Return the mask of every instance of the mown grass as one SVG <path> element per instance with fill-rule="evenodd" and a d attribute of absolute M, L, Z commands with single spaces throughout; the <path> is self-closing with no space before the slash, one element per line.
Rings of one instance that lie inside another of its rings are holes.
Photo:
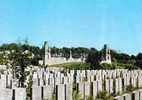
<path fill-rule="evenodd" d="M 76 62 L 78 63 L 67 63 L 61 64 L 51 65 L 48 67 L 63 67 L 68 69 L 77 70 L 81 70 L 90 69 L 90 64 L 81 62 Z"/>

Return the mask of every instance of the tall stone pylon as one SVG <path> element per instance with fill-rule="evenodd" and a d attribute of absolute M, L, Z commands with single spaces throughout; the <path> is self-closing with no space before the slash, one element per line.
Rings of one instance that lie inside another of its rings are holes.
<path fill-rule="evenodd" d="M 72 51 L 70 49 L 70 59 L 74 59 L 72 57 Z"/>
<path fill-rule="evenodd" d="M 44 46 L 44 51 L 45 49 L 44 53 L 45 51 L 44 58 L 44 64 L 45 66 L 48 65 L 48 62 L 51 58 L 51 48 L 49 46 L 47 41 L 45 41 Z"/>
<path fill-rule="evenodd" d="M 104 47 L 101 52 L 101 59 L 100 64 L 104 63 L 111 64 L 111 57 L 110 50 L 105 43 Z"/>

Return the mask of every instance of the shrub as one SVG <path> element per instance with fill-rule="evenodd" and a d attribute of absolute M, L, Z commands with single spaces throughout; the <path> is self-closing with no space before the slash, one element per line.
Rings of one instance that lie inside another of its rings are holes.
<path fill-rule="evenodd" d="M 73 94 L 73 100 L 82 100 L 81 97 L 82 95 L 76 91 L 74 91 Z"/>
<path fill-rule="evenodd" d="M 0 69 L 0 73 L 3 74 L 4 74 L 4 69 Z"/>
<path fill-rule="evenodd" d="M 102 90 L 104 91 L 99 91 L 97 95 L 97 99 L 95 100 L 113 100 L 113 97 L 111 96 L 107 96 L 107 91 Z"/>
<path fill-rule="evenodd" d="M 87 80 L 86 76 L 85 78 L 84 76 L 82 79 L 83 82 L 86 82 Z"/>
<path fill-rule="evenodd" d="M 88 96 L 86 100 L 95 100 L 93 96 L 89 96 L 89 98 Z"/>
<path fill-rule="evenodd" d="M 134 91 L 133 90 L 133 86 L 131 84 L 127 86 L 126 89 L 128 92 Z"/>
<path fill-rule="evenodd" d="M 72 85 L 72 86 L 75 91 L 76 87 L 76 81 L 75 79 Z"/>
<path fill-rule="evenodd" d="M 103 90 L 104 91 L 99 91 L 97 95 L 97 98 L 101 98 L 105 99 L 107 94 L 107 92 Z"/>
<path fill-rule="evenodd" d="M 99 69 L 106 69 L 104 70 L 109 69 L 113 69 L 113 68 L 112 64 L 102 63 L 104 64 L 100 64 L 99 67 Z"/>
<path fill-rule="evenodd" d="M 33 83 L 32 76 L 30 76 L 28 84 L 28 88 L 26 88 L 27 95 L 30 96 L 30 90 L 32 86 Z"/>
<path fill-rule="evenodd" d="M 52 96 L 52 100 L 56 100 L 56 94 L 53 94 Z"/>

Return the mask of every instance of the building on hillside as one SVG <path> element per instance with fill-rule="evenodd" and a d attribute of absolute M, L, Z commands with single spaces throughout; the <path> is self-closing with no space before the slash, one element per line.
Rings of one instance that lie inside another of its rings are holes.
<path fill-rule="evenodd" d="M 70 55 L 69 59 L 68 59 L 64 57 L 52 57 L 51 53 L 51 49 L 48 43 L 49 42 L 45 42 L 44 44 L 44 48 L 45 52 L 44 50 L 45 53 L 42 61 L 41 59 L 39 62 L 40 65 L 44 64 L 46 66 L 47 65 L 51 65 L 60 64 L 67 63 L 78 62 L 82 62 L 86 61 L 81 58 L 74 58 L 72 57 L 72 53 L 70 50 Z"/>
<path fill-rule="evenodd" d="M 103 49 L 101 51 L 101 59 L 100 64 L 107 63 L 107 64 L 111 64 L 111 57 L 110 50 L 106 44 L 105 44 Z"/>

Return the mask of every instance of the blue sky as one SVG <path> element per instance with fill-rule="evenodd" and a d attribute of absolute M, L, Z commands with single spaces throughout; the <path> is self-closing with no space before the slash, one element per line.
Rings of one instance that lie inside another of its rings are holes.
<path fill-rule="evenodd" d="M 72 47 L 76 47 L 81 46 L 91 48 L 89 47 L 94 47 L 98 49 L 101 49 L 105 43 L 109 45 L 109 47 L 118 51 L 118 52 L 122 52 L 132 54 L 137 54 L 138 52 L 142 52 L 142 0 L 0 0 L 0 44 L 7 43 L 16 42 L 23 39 L 28 38 L 30 44 L 42 47 L 44 41 L 48 41 L 51 46 L 64 47 L 62 46 Z"/>

